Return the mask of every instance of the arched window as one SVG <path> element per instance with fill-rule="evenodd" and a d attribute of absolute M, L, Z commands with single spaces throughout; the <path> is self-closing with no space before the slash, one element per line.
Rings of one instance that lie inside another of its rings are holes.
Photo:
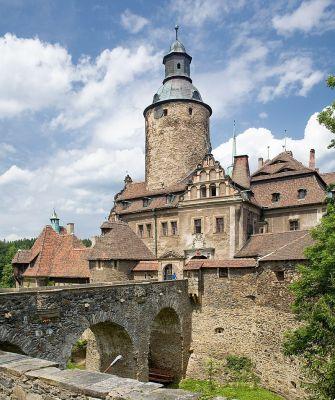
<path fill-rule="evenodd" d="M 163 272 L 163 279 L 166 280 L 170 280 L 175 279 L 173 274 L 172 265 L 173 264 L 169 264 L 165 266 Z"/>
<path fill-rule="evenodd" d="M 181 64 L 179 63 L 177 63 L 177 69 L 180 69 L 181 68 Z"/>
<path fill-rule="evenodd" d="M 207 189 L 205 185 L 202 185 L 200 188 L 200 196 L 201 198 L 205 198 L 207 194 Z"/>
<path fill-rule="evenodd" d="M 217 194 L 216 186 L 215 184 L 211 184 L 210 187 L 210 195 L 211 197 L 215 197 Z"/>

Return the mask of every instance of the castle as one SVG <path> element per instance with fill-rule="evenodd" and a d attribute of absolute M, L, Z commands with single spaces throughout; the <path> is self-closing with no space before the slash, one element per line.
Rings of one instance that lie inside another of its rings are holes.
<path fill-rule="evenodd" d="M 145 182 L 134 182 L 127 174 L 124 187 L 115 197 L 115 202 L 108 219 L 101 226 L 101 234 L 88 250 L 75 250 L 72 244 L 67 257 L 54 264 L 54 272 L 46 271 L 42 277 L 39 265 L 45 249 L 36 242 L 32 250 L 15 256 L 13 264 L 18 282 L 38 285 L 38 281 L 52 277 L 56 283 L 78 283 L 88 279 L 92 282 L 106 282 L 128 280 L 161 280 L 188 279 L 188 289 L 193 307 L 192 326 L 192 344 L 187 370 L 189 377 L 204 377 L 204 363 L 207 358 L 222 359 L 228 354 L 244 355 L 251 358 L 264 385 L 293 399 L 302 397 L 299 381 L 300 371 L 296 362 L 283 356 L 281 349 L 283 333 L 297 324 L 289 309 L 292 299 L 288 287 L 294 277 L 296 264 L 305 261 L 304 249 L 313 242 L 308 230 L 317 225 L 326 209 L 325 199 L 335 194 L 328 191 L 328 185 L 335 182 L 335 173 L 321 173 L 316 167 L 314 149 L 310 150 L 309 166 L 305 166 L 295 159 L 291 151 L 284 151 L 271 160 L 259 159 L 258 169 L 250 175 L 248 155 L 235 155 L 231 170 L 224 169 L 211 153 L 210 130 L 211 107 L 204 102 L 198 89 L 193 85 L 190 72 L 192 58 L 178 38 L 176 30 L 176 39 L 163 59 L 165 74 L 163 84 L 144 111 L 145 125 Z M 61 276 L 73 254 L 86 254 L 80 257 L 83 266 L 77 275 L 73 274 L 65 280 Z M 46 235 L 71 236 L 73 232 L 66 232 L 53 223 Z M 63 248 L 55 238 L 58 248 Z"/>

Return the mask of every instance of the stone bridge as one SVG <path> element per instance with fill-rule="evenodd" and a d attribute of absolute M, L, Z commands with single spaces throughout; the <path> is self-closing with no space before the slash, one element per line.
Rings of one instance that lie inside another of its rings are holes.
<path fill-rule="evenodd" d="M 191 307 L 188 295 L 187 280 L 176 281 L 86 285 L 24 289 L 0 290 L 0 349 L 17 352 L 53 361 L 65 366 L 70 357 L 74 344 L 83 336 L 87 339 L 86 362 L 86 370 L 105 371 L 117 355 L 121 354 L 123 358 L 112 367 L 111 373 L 121 376 L 146 381 L 148 380 L 149 368 L 169 370 L 176 379 L 185 376 L 189 355 L 191 336 Z"/>

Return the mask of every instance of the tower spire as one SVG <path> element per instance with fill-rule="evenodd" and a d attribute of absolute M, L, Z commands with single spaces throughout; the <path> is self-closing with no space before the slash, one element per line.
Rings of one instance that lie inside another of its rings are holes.
<path fill-rule="evenodd" d="M 234 158 L 237 154 L 236 141 L 236 122 L 234 119 L 233 126 L 233 139 L 232 156 L 232 165 L 234 165 Z"/>
<path fill-rule="evenodd" d="M 175 26 L 174 30 L 175 28 L 176 42 L 178 39 L 178 34 L 179 26 L 177 25 L 175 25 Z"/>

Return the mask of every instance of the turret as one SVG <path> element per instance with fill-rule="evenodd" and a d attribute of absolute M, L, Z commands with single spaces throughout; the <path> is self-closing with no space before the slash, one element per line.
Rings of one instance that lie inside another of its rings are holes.
<path fill-rule="evenodd" d="M 144 111 L 146 126 L 146 156 L 145 160 L 146 174 L 147 189 L 161 189 L 174 185 L 186 177 L 203 159 L 211 150 L 209 131 L 209 118 L 211 114 L 211 109 L 202 99 L 199 91 L 192 83 L 190 72 L 190 66 L 192 58 L 178 38 L 178 27 L 176 27 L 176 37 L 170 48 L 169 52 L 164 56 L 163 61 L 165 68 L 165 77 L 162 85 L 153 98 L 153 102 Z"/>
<path fill-rule="evenodd" d="M 55 232 L 60 233 L 60 226 L 59 221 L 60 221 L 54 209 L 50 219 L 51 225 Z"/>

